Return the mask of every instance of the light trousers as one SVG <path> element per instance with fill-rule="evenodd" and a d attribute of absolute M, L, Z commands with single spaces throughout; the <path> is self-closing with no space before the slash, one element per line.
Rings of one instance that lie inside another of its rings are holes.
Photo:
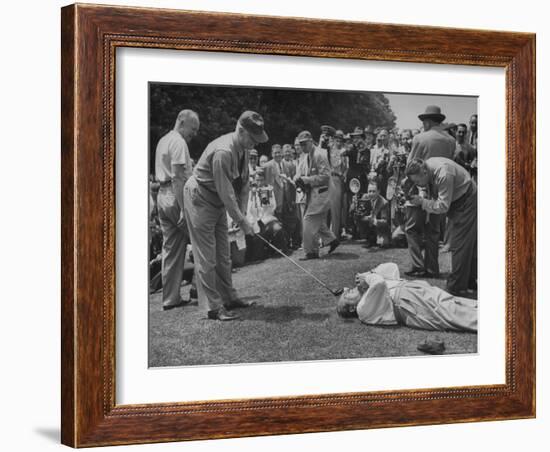
<path fill-rule="evenodd" d="M 335 235 L 328 227 L 326 223 L 328 211 L 315 214 L 308 214 L 307 209 L 303 219 L 303 244 L 304 250 L 307 254 L 318 253 L 319 249 L 319 239 L 320 237 L 325 245 L 336 239 Z"/>
<path fill-rule="evenodd" d="M 185 223 L 178 224 L 181 211 L 171 185 L 160 186 L 157 198 L 159 221 L 163 237 L 162 254 L 162 299 L 164 307 L 181 303 L 180 287 L 182 282 L 186 251 L 186 247 L 188 243 L 188 239 L 185 228 Z"/>
<path fill-rule="evenodd" d="M 185 185 L 184 194 L 185 217 L 187 221 L 193 251 L 199 306 L 204 307 L 209 311 L 218 309 L 225 303 L 235 300 L 237 295 L 232 283 L 230 247 L 226 209 L 217 195 L 198 184 L 195 178 L 191 177 Z"/>

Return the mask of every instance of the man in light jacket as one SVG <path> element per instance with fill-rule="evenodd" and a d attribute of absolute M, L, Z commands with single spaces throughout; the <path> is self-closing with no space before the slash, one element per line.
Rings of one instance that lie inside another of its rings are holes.
<path fill-rule="evenodd" d="M 330 209 L 330 196 L 329 192 L 330 182 L 330 166 L 324 150 L 315 146 L 310 131 L 302 131 L 297 138 L 307 156 L 298 165 L 296 176 L 296 187 L 301 189 L 306 195 L 306 204 L 303 222 L 303 246 L 306 254 L 302 260 L 315 259 L 319 258 L 319 238 L 321 238 L 324 244 L 330 246 L 329 253 L 333 252 L 339 244 L 339 240 L 327 226 L 327 216 Z"/>

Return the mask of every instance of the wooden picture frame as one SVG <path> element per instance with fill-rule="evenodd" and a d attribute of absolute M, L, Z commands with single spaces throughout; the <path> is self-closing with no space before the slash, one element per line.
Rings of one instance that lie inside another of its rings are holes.
<path fill-rule="evenodd" d="M 62 383 L 62 443 L 76 447 L 189 440 L 493 420 L 535 417 L 535 38 L 534 34 L 305 19 L 136 8 L 77 5 L 62 8 Z M 339 58 L 501 67 L 506 69 L 506 384 L 498 385 L 319 395 L 309 396 L 120 406 L 115 403 L 115 120 L 114 89 L 117 46 Z"/>

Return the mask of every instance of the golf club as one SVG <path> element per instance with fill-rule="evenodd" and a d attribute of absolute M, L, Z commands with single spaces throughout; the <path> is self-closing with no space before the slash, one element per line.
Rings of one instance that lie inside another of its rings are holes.
<path fill-rule="evenodd" d="M 330 291 L 333 296 L 339 296 L 343 293 L 343 289 L 338 289 L 334 290 L 332 289 L 317 277 L 310 272 L 295 261 L 260 235 L 256 234 L 260 239 L 274 250 L 284 257 L 297 267 L 310 276 L 321 285 L 329 291 Z"/>

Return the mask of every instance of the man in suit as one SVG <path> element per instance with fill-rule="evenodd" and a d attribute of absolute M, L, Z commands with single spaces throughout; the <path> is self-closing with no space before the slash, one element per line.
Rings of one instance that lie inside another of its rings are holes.
<path fill-rule="evenodd" d="M 428 213 L 420 207 L 406 203 L 406 224 L 405 229 L 409 252 L 412 262 L 412 268 L 404 274 L 415 277 L 439 277 L 438 249 L 440 232 L 440 215 L 435 212 Z M 443 130 L 441 124 L 445 118 L 438 106 L 431 105 L 426 107 L 426 111 L 418 116 L 423 125 L 424 132 L 415 135 L 412 141 L 411 151 L 408 157 L 407 164 L 416 159 L 425 160 L 434 157 L 442 157 L 453 160 L 455 148 L 455 140 Z M 421 196 L 429 197 L 430 195 L 427 188 L 422 190 Z"/>
<path fill-rule="evenodd" d="M 319 144 L 319 148 L 324 149 L 326 158 L 329 159 L 329 150 L 333 143 L 333 141 L 336 130 L 335 128 L 329 125 L 322 125 L 320 129 Z"/>
<path fill-rule="evenodd" d="M 289 144 L 284 144 L 282 150 L 283 154 L 282 167 L 283 191 L 283 205 L 281 222 L 287 234 L 288 238 L 287 246 L 291 249 L 298 249 L 301 244 L 301 236 L 300 223 L 298 220 L 296 201 L 296 188 L 293 182 L 296 172 L 296 164 L 292 157 L 292 146 Z"/>
<path fill-rule="evenodd" d="M 344 201 L 345 187 L 344 183 L 347 170 L 347 157 L 343 154 L 345 153 L 344 142 L 344 134 L 342 130 L 337 130 L 334 137 L 333 142 L 329 149 L 329 159 L 331 174 L 331 184 L 330 197 L 331 202 L 330 217 L 330 223 L 331 229 L 335 236 L 340 239 L 342 229 L 342 225 L 345 221 L 347 211 L 344 210 Z"/>
<path fill-rule="evenodd" d="M 387 200 L 380 195 L 377 183 L 371 180 L 368 185 L 367 192 L 362 196 L 361 201 L 369 203 L 364 215 L 359 218 L 360 232 L 361 236 L 364 236 L 366 240 L 365 247 L 369 248 L 378 244 L 382 247 L 387 247 L 390 243 L 390 225 L 389 204 Z"/>
<path fill-rule="evenodd" d="M 279 220 L 281 220 L 283 208 L 284 184 L 284 178 L 280 175 L 284 174 L 283 165 L 283 155 L 281 145 L 275 143 L 272 147 L 272 159 L 265 164 L 264 168 L 265 182 L 273 187 L 273 193 L 275 198 L 276 208 L 275 213 Z"/>
<path fill-rule="evenodd" d="M 380 192 L 386 194 L 387 186 L 387 181 L 389 176 L 388 171 L 388 166 L 390 158 L 390 150 L 388 146 L 389 135 L 387 129 L 381 129 L 376 136 L 376 145 L 371 149 L 370 162 L 370 169 L 377 182 L 380 189 Z"/>
<path fill-rule="evenodd" d="M 295 193 L 296 193 L 295 200 L 296 206 L 297 226 L 297 230 L 300 235 L 296 239 L 296 243 L 299 248 L 302 244 L 303 219 L 305 212 L 305 204 L 306 198 L 305 194 L 302 190 L 296 188 Z M 300 166 L 302 162 L 307 156 L 303 151 L 301 144 L 295 139 L 294 143 L 294 147 L 296 151 L 295 172 L 294 179 L 296 179 L 296 175 Z"/>
<path fill-rule="evenodd" d="M 333 252 L 340 242 L 327 226 L 327 215 L 330 208 L 330 196 L 329 192 L 330 180 L 330 166 L 324 150 L 314 145 L 311 133 L 307 131 L 301 131 L 297 138 L 303 149 L 306 156 L 298 166 L 295 183 L 306 195 L 306 206 L 303 221 L 303 245 L 306 256 L 300 260 L 319 259 L 319 237 L 326 244 L 330 246 L 329 253 Z"/>

